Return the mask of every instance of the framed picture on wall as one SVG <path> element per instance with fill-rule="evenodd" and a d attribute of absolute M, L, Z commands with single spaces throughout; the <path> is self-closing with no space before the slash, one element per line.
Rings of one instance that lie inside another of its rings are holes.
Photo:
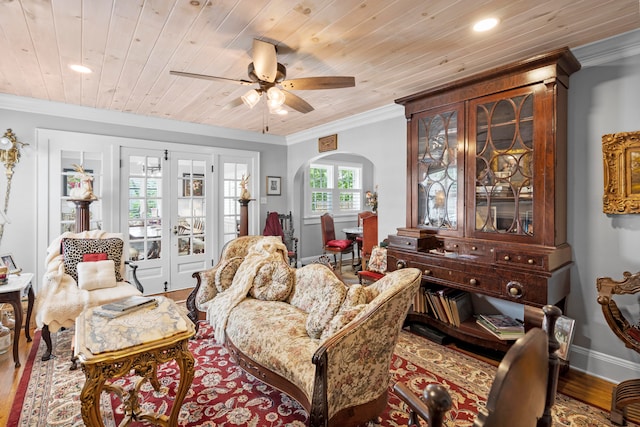
<path fill-rule="evenodd" d="M 266 185 L 267 195 L 281 195 L 281 177 L 271 176 L 267 176 L 267 180 Z"/>

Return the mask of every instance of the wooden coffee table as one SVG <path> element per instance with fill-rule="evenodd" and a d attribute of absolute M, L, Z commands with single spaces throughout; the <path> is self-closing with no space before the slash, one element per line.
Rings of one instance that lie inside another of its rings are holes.
<path fill-rule="evenodd" d="M 122 399 L 125 409 L 125 418 L 120 426 L 128 425 L 132 420 L 144 420 L 163 426 L 176 426 L 180 407 L 194 377 L 194 359 L 188 348 L 188 341 L 195 333 L 195 326 L 171 299 L 158 297 L 158 307 L 147 307 L 114 319 L 110 319 L 93 314 L 92 308 L 86 310 L 76 319 L 74 356 L 80 361 L 86 380 L 80 396 L 82 417 L 86 426 L 103 426 L 100 410 L 100 398 L 102 391 L 115 393 Z M 180 381 L 169 416 L 162 414 L 148 412 L 143 410 L 138 399 L 138 392 L 144 380 L 149 380 L 155 390 L 159 392 L 160 386 L 157 376 L 157 365 L 175 359 L 180 370 Z M 110 383 L 111 379 L 128 375 L 132 372 L 140 377 L 129 391 Z"/>

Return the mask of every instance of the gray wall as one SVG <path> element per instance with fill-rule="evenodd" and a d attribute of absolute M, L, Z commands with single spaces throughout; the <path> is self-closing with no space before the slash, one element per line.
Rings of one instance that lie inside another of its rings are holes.
<path fill-rule="evenodd" d="M 567 314 L 576 319 L 572 364 L 586 370 L 617 381 L 640 375 L 640 354 L 626 348 L 607 326 L 597 300 L 596 281 L 597 277 L 610 277 L 621 281 L 623 271 L 640 272 L 640 215 L 605 215 L 602 211 L 603 181 L 602 136 L 606 134 L 640 130 L 640 30 L 623 36 L 574 50 L 575 55 L 582 61 L 583 68 L 571 77 L 569 97 L 568 206 L 568 240 L 572 246 L 574 263 L 571 273 L 571 291 L 568 301 Z M 631 298 L 632 310 L 638 312 L 638 298 Z M 617 365 L 627 369 L 618 370 Z"/>

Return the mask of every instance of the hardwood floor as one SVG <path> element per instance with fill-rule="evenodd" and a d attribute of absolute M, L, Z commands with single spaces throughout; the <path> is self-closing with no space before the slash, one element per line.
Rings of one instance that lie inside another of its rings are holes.
<path fill-rule="evenodd" d="M 614 384 L 570 369 L 567 373 L 563 374 L 560 378 L 558 389 L 559 392 L 608 411 L 610 409 L 611 393 Z M 19 354 L 22 367 L 14 368 L 12 349 L 0 356 L 0 427 L 6 426 L 12 403 L 30 351 L 33 343 L 27 343 L 22 331 L 19 348 Z M 185 301 L 188 290 L 175 293 L 165 294 L 177 301 Z M 485 357 L 481 357 L 467 350 L 459 349 L 473 356 L 497 365 L 496 360 Z M 32 336 L 34 335 L 33 322 L 32 323 Z"/>

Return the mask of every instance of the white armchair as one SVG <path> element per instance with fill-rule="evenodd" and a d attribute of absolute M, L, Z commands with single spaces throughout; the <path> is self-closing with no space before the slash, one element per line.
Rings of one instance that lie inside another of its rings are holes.
<path fill-rule="evenodd" d="M 134 286 L 125 280 L 126 251 L 121 233 L 110 233 L 100 230 L 94 230 L 78 233 L 66 232 L 55 239 L 48 248 L 45 263 L 46 271 L 43 278 L 43 286 L 36 296 L 35 309 L 37 326 L 42 329 L 42 337 L 48 347 L 41 360 L 51 359 L 51 332 L 56 332 L 61 328 L 74 326 L 75 319 L 84 309 L 104 304 L 132 295 L 141 295 L 144 290 L 134 274 L 137 266 L 132 265 Z"/>

